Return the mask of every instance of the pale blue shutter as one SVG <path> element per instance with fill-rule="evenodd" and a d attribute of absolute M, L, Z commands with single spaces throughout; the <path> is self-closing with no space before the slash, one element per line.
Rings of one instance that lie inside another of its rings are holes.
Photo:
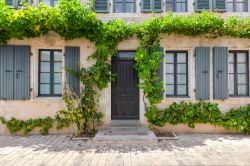
<path fill-rule="evenodd" d="M 80 67 L 80 47 L 70 47 L 66 46 L 65 49 L 65 65 L 66 69 L 72 69 L 74 70 L 79 71 Z M 67 72 L 66 77 L 67 75 L 67 83 L 70 88 L 76 93 L 74 94 L 80 95 L 80 83 L 79 79 L 78 79 L 72 74 Z"/>
<path fill-rule="evenodd" d="M 195 79 L 196 89 L 196 99 L 199 100 L 209 100 L 210 98 L 210 81 L 209 77 L 210 77 L 209 71 L 210 59 L 210 48 L 208 47 L 197 47 L 195 50 L 195 69 L 196 75 Z"/>
<path fill-rule="evenodd" d="M 195 3 L 195 10 L 198 11 L 207 10 L 211 10 L 212 6 L 212 5 L 211 1 L 213 0 L 196 0 Z"/>
<path fill-rule="evenodd" d="M 16 6 L 14 4 L 14 0 L 5 0 L 6 4 L 6 5 L 11 6 Z"/>
<path fill-rule="evenodd" d="M 160 65 L 159 70 L 158 68 L 157 73 L 159 77 L 161 82 L 163 82 L 164 85 L 164 78 L 163 80 L 164 76 L 163 78 L 164 74 L 164 54 L 163 50 L 164 52 L 163 48 L 160 48 L 160 50 L 162 53 L 162 57 L 161 61 L 159 65 Z M 163 90 L 161 94 L 160 95 L 162 100 L 164 97 L 164 91 Z"/>
<path fill-rule="evenodd" d="M 228 48 L 226 47 L 216 47 L 214 48 L 213 49 L 213 62 L 214 70 L 213 74 L 214 82 L 213 88 L 214 86 L 214 99 L 227 99 L 228 97 Z"/>
<path fill-rule="evenodd" d="M 13 99 L 13 95 L 14 89 L 13 91 L 13 86 L 14 70 L 13 72 L 14 66 L 14 46 L 6 45 L 0 45 L 0 99 L 11 100 Z"/>
<path fill-rule="evenodd" d="M 161 12 L 162 10 L 162 0 L 153 0 L 153 11 L 156 12 Z"/>
<path fill-rule="evenodd" d="M 226 11 L 227 7 L 227 5 L 226 0 L 214 0 L 214 10 L 217 11 Z"/>
<path fill-rule="evenodd" d="M 14 53 L 14 59 L 15 63 L 14 68 L 14 100 L 25 100 L 30 99 L 30 46 L 15 46 Z"/>
<path fill-rule="evenodd" d="M 95 0 L 95 6 L 94 4 L 95 9 L 95 12 L 105 13 L 109 12 L 109 0 Z"/>

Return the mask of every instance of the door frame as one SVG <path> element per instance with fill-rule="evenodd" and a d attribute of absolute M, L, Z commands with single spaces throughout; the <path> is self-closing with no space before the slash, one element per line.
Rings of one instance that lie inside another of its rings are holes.
<path fill-rule="evenodd" d="M 138 79 L 137 90 L 138 88 L 138 94 L 137 98 L 138 102 L 138 118 L 136 119 L 125 118 L 123 119 L 117 119 L 113 117 L 112 116 L 112 81 L 111 84 L 111 92 L 110 90 L 111 98 L 111 102 L 110 100 L 111 105 L 110 110 L 111 110 L 110 114 L 111 113 L 110 115 L 111 121 L 114 120 L 140 120 L 141 115 L 140 117 L 141 109 L 140 111 L 141 106 L 140 108 L 141 103 L 140 98 L 141 92 L 139 87 L 138 86 L 139 82 L 140 84 L 140 80 L 137 73 L 136 75 Z M 134 56 L 133 58 L 129 58 L 131 57 L 127 58 L 129 57 L 125 58 L 120 58 L 120 60 L 117 56 L 118 56 L 119 52 L 125 52 L 123 53 L 130 52 L 134 52 L 134 55 L 136 51 L 134 50 L 118 50 L 118 51 L 116 55 L 116 56 L 112 57 L 111 62 L 111 68 L 113 64 L 113 61 L 132 61 L 136 63 Z"/>

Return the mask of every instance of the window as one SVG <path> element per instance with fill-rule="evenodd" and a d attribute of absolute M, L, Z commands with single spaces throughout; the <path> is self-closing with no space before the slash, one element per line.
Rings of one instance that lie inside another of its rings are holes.
<path fill-rule="evenodd" d="M 40 50 L 39 57 L 39 96 L 61 96 L 62 92 L 61 93 L 62 89 L 61 83 L 62 81 L 62 52 L 59 50 Z"/>
<path fill-rule="evenodd" d="M 230 51 L 229 56 L 229 61 L 228 59 L 229 65 L 229 95 L 234 96 L 245 96 L 249 95 L 249 88 L 248 65 L 248 57 L 247 52 L 243 51 Z"/>
<path fill-rule="evenodd" d="M 247 0 L 228 0 L 227 8 L 229 12 L 246 12 L 248 11 L 248 7 Z"/>
<path fill-rule="evenodd" d="M 166 11 L 179 12 L 187 12 L 187 0 L 166 0 L 165 4 L 166 3 L 165 7 L 166 5 Z"/>
<path fill-rule="evenodd" d="M 58 0 L 41 0 L 39 1 L 46 5 L 51 6 L 56 6 L 58 4 Z"/>
<path fill-rule="evenodd" d="M 114 12 L 117 13 L 134 13 L 136 11 L 135 8 L 136 7 L 135 0 L 114 0 Z"/>
<path fill-rule="evenodd" d="M 23 1 L 19 0 L 6 0 L 6 5 L 16 7 L 14 8 L 20 7 L 24 4 L 22 3 L 26 3 L 29 2 L 27 3 L 32 4 L 32 1 L 30 0 L 21 0 Z"/>
<path fill-rule="evenodd" d="M 166 68 L 165 71 L 166 75 L 165 80 L 166 78 L 166 96 L 188 96 L 188 58 L 187 54 L 188 55 L 186 51 L 179 51 L 177 52 L 166 52 L 165 60 L 166 64 Z"/>

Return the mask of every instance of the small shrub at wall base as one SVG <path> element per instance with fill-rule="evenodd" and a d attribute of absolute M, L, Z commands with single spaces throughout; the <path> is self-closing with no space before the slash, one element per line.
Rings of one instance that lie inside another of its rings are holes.
<path fill-rule="evenodd" d="M 193 129 L 197 123 L 201 123 L 205 124 L 207 123 L 223 127 L 227 129 L 234 129 L 238 131 L 242 131 L 248 134 L 250 133 L 250 104 L 242 107 L 232 109 L 224 115 L 218 108 L 218 104 L 214 103 L 207 102 L 201 101 L 197 103 L 190 103 L 182 101 L 183 102 L 177 103 L 175 102 L 167 108 L 163 109 L 159 109 L 156 107 L 149 107 L 146 112 L 145 116 L 150 124 L 161 127 L 165 126 L 167 123 L 173 125 L 182 124 L 186 124 Z"/>

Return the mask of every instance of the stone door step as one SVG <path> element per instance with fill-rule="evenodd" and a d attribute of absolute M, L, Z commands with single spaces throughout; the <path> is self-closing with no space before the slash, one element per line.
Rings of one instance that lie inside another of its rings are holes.
<path fill-rule="evenodd" d="M 111 127 L 141 127 L 140 121 L 138 120 L 112 120 L 110 126 Z"/>
<path fill-rule="evenodd" d="M 145 127 L 107 127 L 109 128 L 100 129 L 97 133 L 93 140 L 95 144 L 96 143 L 124 143 L 128 144 L 147 143 L 157 143 L 158 141 L 157 137 L 155 136 L 154 132 L 153 132 Z"/>

